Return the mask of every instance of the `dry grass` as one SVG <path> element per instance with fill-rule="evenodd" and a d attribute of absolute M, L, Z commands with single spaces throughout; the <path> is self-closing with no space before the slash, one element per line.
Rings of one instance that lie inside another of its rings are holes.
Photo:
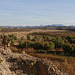
<path fill-rule="evenodd" d="M 52 63 L 56 65 L 59 69 L 65 72 L 69 75 L 75 75 L 75 57 L 72 57 L 60 56 L 49 54 L 40 54 L 36 53 L 38 54 L 32 53 L 30 53 L 30 55 L 41 58 L 48 58 L 46 59 L 51 60 Z"/>
<path fill-rule="evenodd" d="M 22 51 L 26 52 L 27 53 L 35 52 L 36 51 L 32 48 L 18 48 L 14 46 L 11 46 L 10 48 L 12 52 L 17 53 L 15 52 L 22 53 Z"/>
<path fill-rule="evenodd" d="M 17 32 L 19 31 L 15 32 L 14 31 L 12 32 L 0 32 L 0 34 L 7 34 L 8 35 L 15 34 L 19 40 L 23 35 L 25 40 L 27 35 L 27 34 L 37 32 L 65 32 L 67 30 L 51 30 L 45 29 L 47 30 L 39 29 L 34 29 L 29 31 L 25 31 Z"/>

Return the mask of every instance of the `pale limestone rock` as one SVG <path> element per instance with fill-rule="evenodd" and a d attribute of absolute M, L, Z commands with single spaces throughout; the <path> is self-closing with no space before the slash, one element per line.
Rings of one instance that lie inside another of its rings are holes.
<path fill-rule="evenodd" d="M 22 54 L 16 53 L 12 53 L 10 49 L 8 47 L 7 50 L 3 50 L 3 48 L 1 49 L 0 47 L 0 52 L 1 52 L 5 52 L 5 55 L 4 55 L 1 53 L 1 55 L 0 56 L 3 61 L 0 63 L 0 75 L 36 75 L 35 71 L 38 69 L 39 68 L 39 70 L 41 70 L 41 67 L 39 67 L 37 67 L 41 65 L 43 67 L 46 67 L 46 72 L 47 70 L 48 75 L 66 75 L 66 73 L 64 74 L 54 65 L 49 61 L 46 59 L 42 59 L 31 56 L 25 53 L 20 53 Z M 34 71 L 32 71 L 33 69 L 31 68 L 35 68 L 36 70 Z M 11 68 L 15 68 L 13 70 L 9 69 Z M 23 69 L 24 65 L 26 68 Z M 37 71 L 37 75 L 38 73 L 39 71 Z M 29 72 L 31 73 L 33 74 L 29 74 Z M 29 71 L 28 69 L 29 67 Z"/>

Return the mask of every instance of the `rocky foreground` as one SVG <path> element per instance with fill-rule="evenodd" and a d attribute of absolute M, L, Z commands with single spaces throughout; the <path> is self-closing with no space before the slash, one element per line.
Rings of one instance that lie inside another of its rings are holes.
<path fill-rule="evenodd" d="M 8 47 L 7 50 L 4 50 L 2 46 L 0 49 L 0 75 L 66 75 L 66 74 L 60 71 L 56 66 L 51 63 L 51 61 L 49 61 L 46 59 L 42 59 L 31 56 L 25 53 L 24 52 L 20 54 L 18 53 L 12 53 L 10 49 Z"/>

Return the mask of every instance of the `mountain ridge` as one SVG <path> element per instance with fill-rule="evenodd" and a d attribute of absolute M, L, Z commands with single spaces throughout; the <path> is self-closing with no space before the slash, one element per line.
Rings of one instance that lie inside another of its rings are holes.
<path fill-rule="evenodd" d="M 68 27 L 75 27 L 75 25 L 69 25 L 69 26 L 61 24 L 54 24 L 50 25 L 31 25 L 33 26 L 29 25 L 24 26 L 22 25 L 20 26 L 16 25 L 18 26 L 12 25 L 14 26 L 8 25 L 5 26 L 5 25 L 0 26 L 3 27 L 20 27 L 20 28 L 24 27 L 28 28 L 35 27 L 49 27 L 47 26 L 52 27 L 65 27 L 63 26 Z"/>

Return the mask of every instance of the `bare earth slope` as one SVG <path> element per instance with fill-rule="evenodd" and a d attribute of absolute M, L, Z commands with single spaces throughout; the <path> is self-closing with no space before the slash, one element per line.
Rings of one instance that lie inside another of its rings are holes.
<path fill-rule="evenodd" d="M 66 74 L 62 72 L 58 69 L 57 68 L 56 66 L 51 63 L 51 62 L 46 59 L 41 59 L 34 57 L 31 56 L 25 53 L 20 53 L 22 54 L 16 53 L 12 53 L 10 49 L 8 47 L 7 50 L 4 50 L 2 46 L 0 49 L 0 59 L 2 60 L 0 64 L 0 75 L 66 75 Z"/>

